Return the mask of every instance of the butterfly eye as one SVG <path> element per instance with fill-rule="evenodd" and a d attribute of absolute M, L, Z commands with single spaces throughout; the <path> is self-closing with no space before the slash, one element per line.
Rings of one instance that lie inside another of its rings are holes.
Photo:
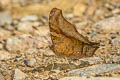
<path fill-rule="evenodd" d="M 50 13 L 50 16 L 52 16 L 56 13 L 54 11 Z"/>

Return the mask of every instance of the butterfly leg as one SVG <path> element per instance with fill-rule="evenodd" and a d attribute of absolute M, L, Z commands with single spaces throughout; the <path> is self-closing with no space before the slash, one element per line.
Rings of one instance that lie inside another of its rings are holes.
<path fill-rule="evenodd" d="M 69 68 L 71 68 L 70 64 L 66 56 L 65 55 L 65 60 L 69 66 Z"/>
<path fill-rule="evenodd" d="M 55 69 L 54 68 L 55 62 L 54 64 L 55 57 L 55 55 L 52 60 L 52 66 L 51 70 Z"/>

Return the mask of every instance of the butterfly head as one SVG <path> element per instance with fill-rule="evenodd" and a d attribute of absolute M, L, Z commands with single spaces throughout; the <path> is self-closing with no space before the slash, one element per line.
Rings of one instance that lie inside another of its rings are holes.
<path fill-rule="evenodd" d="M 50 21 L 53 21 L 54 19 L 54 21 L 59 18 L 59 17 L 62 13 L 62 10 L 55 8 L 53 8 L 50 13 L 49 17 Z"/>
<path fill-rule="evenodd" d="M 59 9 L 55 8 L 54 7 L 51 11 L 49 16 L 51 17 L 56 16 L 61 14 L 59 13 L 63 12 Z"/>

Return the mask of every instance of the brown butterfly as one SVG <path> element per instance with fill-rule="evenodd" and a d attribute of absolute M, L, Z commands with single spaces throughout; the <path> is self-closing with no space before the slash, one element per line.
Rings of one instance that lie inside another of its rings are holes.
<path fill-rule="evenodd" d="M 81 58 L 82 57 L 88 57 L 93 56 L 93 55 L 95 52 L 99 47 L 99 43 L 91 42 L 86 38 L 79 33 L 78 32 L 75 27 L 75 26 L 70 23 L 63 17 L 62 12 L 60 9 L 54 8 L 53 8 L 50 13 L 49 18 L 49 22 L 50 32 L 51 38 L 53 45 L 53 49 L 54 53 L 60 56 L 67 56 L 68 58 L 77 59 Z"/>

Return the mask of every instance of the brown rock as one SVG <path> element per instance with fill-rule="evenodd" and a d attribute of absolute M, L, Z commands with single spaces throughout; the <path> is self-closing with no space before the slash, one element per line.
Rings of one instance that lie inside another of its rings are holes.
<path fill-rule="evenodd" d="M 8 51 L 16 52 L 17 51 L 21 51 L 19 52 L 24 51 L 25 51 L 31 48 L 44 48 L 49 46 L 49 44 L 47 40 L 43 37 L 36 36 L 34 37 L 30 35 L 24 35 L 26 34 L 22 35 L 18 37 L 12 37 L 7 39 L 6 41 L 6 45 L 5 46 Z"/>

